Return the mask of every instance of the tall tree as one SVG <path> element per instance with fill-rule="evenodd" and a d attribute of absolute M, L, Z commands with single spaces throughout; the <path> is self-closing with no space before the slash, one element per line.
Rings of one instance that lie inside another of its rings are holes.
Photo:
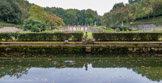
<path fill-rule="evenodd" d="M 22 17 L 23 13 L 22 15 L 22 11 L 18 5 L 15 1 L 16 0 L 0 0 L 0 19 L 5 21 L 11 23 L 19 24 L 23 22 Z"/>
<path fill-rule="evenodd" d="M 157 16 L 162 15 L 162 8 L 161 10 L 162 6 L 162 0 L 156 0 L 154 1 L 152 7 L 153 5 L 153 17 Z"/>
<path fill-rule="evenodd" d="M 38 20 L 45 23 L 46 18 L 47 14 L 44 10 L 45 9 L 41 7 L 36 5 L 32 5 L 30 9 L 28 15 L 29 13 L 29 18 L 31 19 Z"/>
<path fill-rule="evenodd" d="M 129 13 L 128 9 L 128 5 L 124 5 L 123 3 L 118 3 L 116 4 L 115 4 L 113 8 L 109 13 L 105 13 L 102 20 L 103 20 L 103 23 L 108 27 L 110 27 L 114 29 L 124 25 L 124 23 L 129 23 L 129 20 L 128 11 Z"/>
<path fill-rule="evenodd" d="M 85 13 L 85 23 L 89 25 L 94 25 L 94 24 L 96 21 L 98 16 L 97 12 L 94 11 L 90 9 L 87 9 Z"/>
<path fill-rule="evenodd" d="M 97 19 L 99 20 L 96 19 L 100 17 L 99 16 L 96 11 L 90 10 L 92 9 L 84 10 L 70 9 L 64 10 L 66 9 L 58 8 L 54 8 L 56 7 L 51 8 L 47 7 L 46 9 L 45 7 L 45 11 L 49 14 L 55 14 L 63 19 L 63 20 L 66 25 L 91 25 L 95 23 L 95 21 L 99 22 L 96 24 L 100 24 L 99 21 L 101 20 Z"/>
<path fill-rule="evenodd" d="M 20 8 L 23 12 L 23 18 L 26 19 L 28 15 L 28 12 L 30 8 L 31 4 L 26 0 L 15 0 L 18 4 Z"/>
<path fill-rule="evenodd" d="M 117 3 L 113 6 L 113 10 L 120 7 L 124 6 L 124 3 L 122 1 L 121 3 Z"/>
<path fill-rule="evenodd" d="M 50 14 L 52 15 L 48 15 L 47 18 L 47 23 L 51 28 L 52 29 L 57 28 L 57 26 L 64 25 L 64 23 L 62 19 L 62 18 L 59 17 L 54 14 Z"/>
<path fill-rule="evenodd" d="M 130 5 L 132 3 L 139 2 L 141 0 L 129 0 Z"/>

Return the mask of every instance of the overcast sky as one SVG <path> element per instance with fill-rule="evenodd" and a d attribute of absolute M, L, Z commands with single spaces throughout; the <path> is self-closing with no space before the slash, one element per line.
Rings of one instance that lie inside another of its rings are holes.
<path fill-rule="evenodd" d="M 111 10 L 114 4 L 117 3 L 121 2 L 128 3 L 128 0 L 28 0 L 29 2 L 34 3 L 37 5 L 44 7 L 60 7 L 66 9 L 72 8 L 73 9 L 80 9 L 78 10 L 85 9 L 92 9 L 98 12 L 99 15 L 102 15 L 107 12 Z"/>

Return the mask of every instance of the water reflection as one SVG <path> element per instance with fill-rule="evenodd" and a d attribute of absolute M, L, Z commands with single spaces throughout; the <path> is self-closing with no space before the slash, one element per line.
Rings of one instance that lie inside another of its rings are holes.
<path fill-rule="evenodd" d="M 51 57 L 52 56 L 48 57 L 0 57 L 0 83 L 162 83 L 162 58 L 160 57 L 148 57 L 150 56 L 144 57 L 140 56 L 136 57 L 132 56 L 130 57 L 126 56 L 122 57 L 108 57 L 103 56 L 101 57 L 91 56 L 87 56 L 59 57 L 55 56 Z"/>

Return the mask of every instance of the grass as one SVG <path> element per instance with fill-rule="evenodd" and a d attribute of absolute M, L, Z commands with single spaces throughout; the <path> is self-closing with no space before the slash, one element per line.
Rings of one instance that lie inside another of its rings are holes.
<path fill-rule="evenodd" d="M 109 29 L 105 29 L 105 32 L 110 33 L 115 33 L 117 31 Z"/>
<path fill-rule="evenodd" d="M 99 29 L 103 29 L 105 27 L 103 26 L 97 26 L 94 28 Z"/>
<path fill-rule="evenodd" d="M 32 32 L 28 31 L 30 32 L 17 32 L 22 34 L 31 33 L 44 33 L 42 32 Z"/>
<path fill-rule="evenodd" d="M 162 16 L 157 17 L 148 19 L 139 20 L 132 23 L 134 24 L 131 25 L 135 25 L 148 24 L 154 24 L 158 26 L 158 25 L 162 25 Z"/>
<path fill-rule="evenodd" d="M 53 33 L 53 30 L 47 30 L 43 31 L 46 33 Z"/>
<path fill-rule="evenodd" d="M 87 32 L 88 37 L 86 38 L 93 39 L 92 32 Z M 86 32 L 84 32 L 84 38 L 86 36 Z"/>
<path fill-rule="evenodd" d="M 162 33 L 162 31 L 123 31 L 117 32 L 114 30 L 109 29 L 105 29 L 105 32 L 108 33 Z"/>
<path fill-rule="evenodd" d="M 42 32 L 38 32 L 41 33 L 54 33 L 53 30 L 46 30 Z M 18 32 L 21 33 L 25 33 L 23 34 L 28 33 L 38 33 L 36 32 Z"/>
<path fill-rule="evenodd" d="M 24 25 L 16 24 L 8 23 L 1 21 L 0 22 L 0 28 L 7 27 L 11 27 L 22 28 L 23 26 Z"/>
<path fill-rule="evenodd" d="M 120 31 L 122 32 L 118 32 L 121 33 L 162 33 L 162 31 Z"/>

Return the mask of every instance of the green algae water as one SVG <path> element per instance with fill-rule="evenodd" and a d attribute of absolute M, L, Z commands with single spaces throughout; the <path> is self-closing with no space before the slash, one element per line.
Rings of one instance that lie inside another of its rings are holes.
<path fill-rule="evenodd" d="M 25 54 L 24 56 L 1 56 L 0 59 L 0 83 L 162 83 L 162 59 L 161 55 L 143 56 L 119 56 L 113 55 L 115 56 L 104 55 L 100 56 L 90 55 L 82 55 L 80 56 L 76 55 L 72 55 L 46 56 L 47 55 L 42 56 L 38 56 L 36 55 L 32 56 L 28 56 L 28 58 Z"/>

